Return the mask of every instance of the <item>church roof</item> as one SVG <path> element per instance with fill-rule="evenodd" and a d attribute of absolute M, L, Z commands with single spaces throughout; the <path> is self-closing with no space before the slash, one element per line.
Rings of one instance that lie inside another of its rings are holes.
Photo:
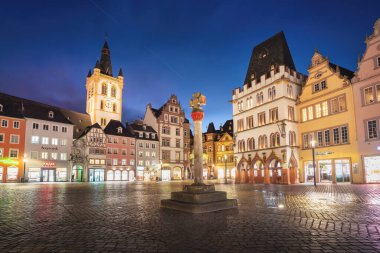
<path fill-rule="evenodd" d="M 99 68 L 101 73 L 107 75 L 112 76 L 112 66 L 111 62 L 110 51 L 107 40 L 105 40 L 105 42 L 101 51 L 101 56 L 99 64 Z"/>
<path fill-rule="evenodd" d="M 282 65 L 286 66 L 293 70 L 296 70 L 285 36 L 283 32 L 281 31 L 258 45 L 254 47 L 250 60 L 244 83 L 245 84 L 250 83 L 252 74 L 255 79 L 260 79 L 261 76 L 269 72 L 270 72 L 272 64 L 275 67 Z"/>

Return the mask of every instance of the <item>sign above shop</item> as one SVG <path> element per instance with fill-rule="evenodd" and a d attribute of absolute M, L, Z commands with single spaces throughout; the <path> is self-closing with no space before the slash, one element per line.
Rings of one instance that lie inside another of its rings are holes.
<path fill-rule="evenodd" d="M 0 163 L 6 164 L 9 165 L 18 165 L 19 163 L 18 161 L 10 158 L 0 158 Z"/>
<path fill-rule="evenodd" d="M 316 155 L 321 155 L 321 156 L 333 154 L 335 152 L 329 151 L 326 151 L 322 152 L 316 152 Z"/>
<path fill-rule="evenodd" d="M 53 162 L 44 162 L 43 165 L 43 167 L 55 167 L 55 163 Z"/>

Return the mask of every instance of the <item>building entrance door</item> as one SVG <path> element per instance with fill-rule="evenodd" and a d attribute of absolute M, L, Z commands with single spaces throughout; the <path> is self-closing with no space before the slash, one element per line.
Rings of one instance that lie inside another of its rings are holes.
<path fill-rule="evenodd" d="M 350 164 L 349 160 L 345 159 L 346 160 L 335 160 L 336 179 L 337 182 L 350 182 Z"/>
<path fill-rule="evenodd" d="M 89 172 L 89 181 L 92 182 L 99 182 L 104 181 L 104 169 L 90 169 Z"/>
<path fill-rule="evenodd" d="M 317 162 L 319 163 L 318 164 L 320 173 L 320 182 L 332 182 L 332 167 L 331 160 L 321 160 Z"/>
<path fill-rule="evenodd" d="M 55 169 L 42 169 L 42 182 L 54 182 L 55 180 Z"/>

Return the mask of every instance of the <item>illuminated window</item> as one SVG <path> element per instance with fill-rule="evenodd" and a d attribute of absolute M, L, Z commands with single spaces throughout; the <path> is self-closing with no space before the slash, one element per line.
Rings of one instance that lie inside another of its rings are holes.
<path fill-rule="evenodd" d="M 368 87 L 364 89 L 364 101 L 366 105 L 371 104 L 375 101 L 374 100 L 373 87 L 371 86 L 372 87 Z"/>
<path fill-rule="evenodd" d="M 311 120 L 314 118 L 313 111 L 313 107 L 311 106 L 309 107 L 308 108 L 308 119 Z"/>
<path fill-rule="evenodd" d="M 315 108 L 316 112 L 316 118 L 320 118 L 321 116 L 321 105 L 320 104 L 316 104 Z"/>
<path fill-rule="evenodd" d="M 52 152 L 51 155 L 51 159 L 56 160 L 58 159 L 58 153 L 54 152 Z"/>
<path fill-rule="evenodd" d="M 305 107 L 303 110 L 302 108 L 302 119 L 303 121 L 307 121 L 307 111 Z"/>
<path fill-rule="evenodd" d="M 334 113 L 332 114 L 339 112 L 339 110 L 338 99 L 336 98 L 334 99 L 332 99 L 330 103 L 331 103 L 331 113 Z"/>
<path fill-rule="evenodd" d="M 328 105 L 327 101 L 326 101 L 322 103 L 322 114 L 323 116 L 327 116 L 328 114 Z"/>

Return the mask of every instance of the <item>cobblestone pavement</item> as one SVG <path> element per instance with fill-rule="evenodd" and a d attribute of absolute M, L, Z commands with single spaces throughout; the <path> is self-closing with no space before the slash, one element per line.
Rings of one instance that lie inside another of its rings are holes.
<path fill-rule="evenodd" d="M 118 182 L 99 183 L 8 184 L 0 184 L 0 252 L 176 252 L 380 252 L 380 185 L 318 185 L 316 189 L 311 185 L 301 185 L 285 186 L 280 185 L 216 184 L 217 190 L 226 190 L 229 198 L 238 198 L 239 209 L 205 214 L 193 215 L 160 208 L 160 200 L 170 197 L 170 192 L 180 190 L 185 182 L 134 183 Z"/>

